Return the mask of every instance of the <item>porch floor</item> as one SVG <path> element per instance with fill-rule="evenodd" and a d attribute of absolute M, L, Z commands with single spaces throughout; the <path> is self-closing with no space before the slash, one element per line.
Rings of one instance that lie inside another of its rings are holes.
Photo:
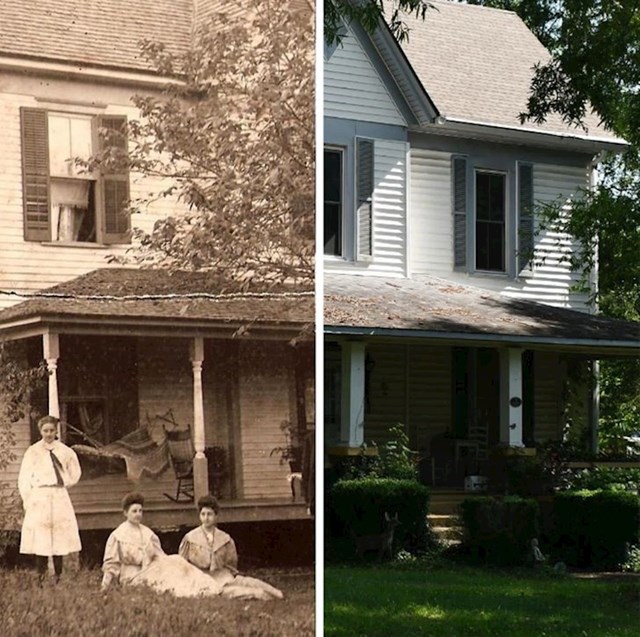
<path fill-rule="evenodd" d="M 144 515 L 144 523 L 157 530 L 167 531 L 184 526 L 195 525 L 199 522 L 195 502 L 173 502 L 164 493 L 175 494 L 176 482 L 173 472 L 166 472 L 155 479 L 144 477 L 138 482 L 129 481 L 124 475 L 107 475 L 97 478 L 83 480 L 70 490 L 70 494 L 81 530 L 115 528 L 123 519 L 121 508 L 121 499 L 126 493 L 134 490 L 139 491 L 145 496 Z M 221 523 L 305 519 L 309 519 L 309 515 L 306 503 L 297 499 L 289 498 L 272 498 L 228 499 L 220 498 L 221 507 L 218 519 Z"/>

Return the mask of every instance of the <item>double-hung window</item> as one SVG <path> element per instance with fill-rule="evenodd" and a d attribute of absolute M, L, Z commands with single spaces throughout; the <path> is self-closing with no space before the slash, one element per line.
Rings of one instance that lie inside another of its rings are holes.
<path fill-rule="evenodd" d="M 98 243 L 107 244 L 130 242 L 130 220 L 127 208 L 129 200 L 129 175 L 126 169 L 105 169 L 92 173 L 84 171 L 76 165 L 75 158 L 86 159 L 102 151 L 123 155 L 127 152 L 126 118 L 122 116 L 90 115 L 23 107 L 21 114 L 24 220 L 24 236 L 27 241 L 70 243 Z"/>
<path fill-rule="evenodd" d="M 325 148 L 324 153 L 324 254 L 332 256 L 343 256 L 343 228 L 344 206 L 344 150 L 339 148 Z"/>
<path fill-rule="evenodd" d="M 501 161 L 495 166 L 476 165 L 472 157 L 454 156 L 452 160 L 452 196 L 453 268 L 471 273 L 505 274 L 514 276 L 531 269 L 534 243 L 533 164 L 517 161 Z"/>

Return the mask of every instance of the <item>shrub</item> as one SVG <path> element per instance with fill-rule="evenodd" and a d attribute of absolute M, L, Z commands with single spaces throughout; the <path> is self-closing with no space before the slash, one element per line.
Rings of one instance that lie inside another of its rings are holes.
<path fill-rule="evenodd" d="M 531 539 L 539 535 L 539 505 L 534 499 L 524 499 L 513 495 L 503 499 L 488 497 L 475 497 L 464 500 L 462 504 L 462 517 L 465 535 L 464 544 L 472 553 L 490 563 L 502 565 L 522 564 L 527 560 Z"/>
<path fill-rule="evenodd" d="M 560 559 L 571 565 L 604 569 L 616 568 L 625 562 L 628 545 L 638 544 L 640 537 L 640 499 L 633 493 L 599 490 L 558 493 L 554 499 L 552 519 L 552 540 Z"/>
<path fill-rule="evenodd" d="M 328 534 L 335 538 L 365 535 L 379 533 L 383 530 L 383 521 L 385 512 L 392 516 L 397 514 L 401 524 L 395 530 L 394 545 L 413 553 L 420 553 L 428 548 L 429 540 L 426 521 L 428 512 L 429 492 L 425 486 L 411 480 L 401 480 L 386 478 L 365 478 L 356 480 L 343 480 L 336 483 L 330 493 L 330 515 L 334 522 Z"/>
<path fill-rule="evenodd" d="M 594 467 L 592 468 L 575 470 L 571 472 L 568 482 L 570 490 L 581 490 L 585 489 L 592 490 L 633 491 L 640 492 L 640 468 L 622 467 Z"/>

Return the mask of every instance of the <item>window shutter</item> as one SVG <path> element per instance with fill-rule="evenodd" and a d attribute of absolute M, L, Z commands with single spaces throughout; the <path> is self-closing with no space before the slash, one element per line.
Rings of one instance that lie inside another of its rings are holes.
<path fill-rule="evenodd" d="M 50 224 L 49 158 L 48 133 L 48 123 L 46 110 L 22 107 L 20 111 L 21 115 L 21 135 L 22 157 L 23 191 L 24 239 L 28 241 L 47 241 L 51 239 Z"/>
<path fill-rule="evenodd" d="M 463 157 L 455 157 L 453 160 L 453 212 L 454 252 L 454 268 L 465 268 L 467 264 L 466 253 L 467 252 L 466 241 L 467 207 L 467 159 Z"/>
<path fill-rule="evenodd" d="M 130 197 L 128 168 L 121 168 L 116 171 L 107 167 L 101 171 L 98 187 L 98 197 L 101 214 L 102 242 L 106 244 L 126 243 L 130 242 L 130 217 L 128 206 Z M 99 151 L 113 150 L 114 153 L 126 153 L 128 149 L 128 143 L 126 131 L 126 116 L 100 116 L 95 120 L 100 132 L 97 136 Z"/>
<path fill-rule="evenodd" d="M 518 272 L 529 266 L 533 258 L 534 220 L 533 189 L 533 166 L 529 164 L 518 164 L 518 210 L 519 214 L 518 223 Z"/>
<path fill-rule="evenodd" d="M 373 253 L 373 202 L 374 180 L 374 144 L 373 140 L 357 139 L 356 145 L 356 258 L 360 261 L 366 261 L 371 260 Z"/>

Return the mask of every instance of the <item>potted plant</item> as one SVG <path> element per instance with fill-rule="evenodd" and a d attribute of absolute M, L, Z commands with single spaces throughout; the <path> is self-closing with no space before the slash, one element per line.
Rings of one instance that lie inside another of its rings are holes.
<path fill-rule="evenodd" d="M 285 445 L 274 447 L 270 453 L 270 457 L 278 453 L 281 465 L 288 461 L 291 473 L 300 473 L 302 470 L 302 456 L 303 452 L 301 442 L 301 435 L 297 426 L 293 424 L 288 420 L 282 420 L 280 428 L 285 438 Z"/>

